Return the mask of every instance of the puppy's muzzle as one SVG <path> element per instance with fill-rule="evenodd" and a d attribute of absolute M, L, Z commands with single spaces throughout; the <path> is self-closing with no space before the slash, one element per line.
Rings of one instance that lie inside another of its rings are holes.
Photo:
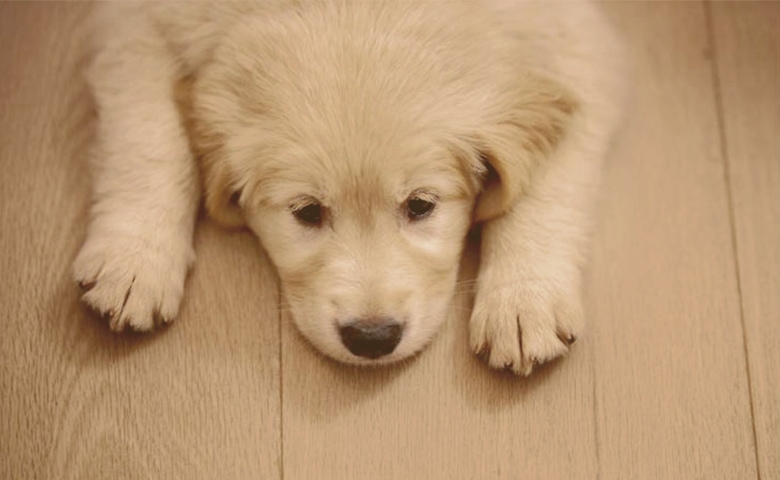
<path fill-rule="evenodd" d="M 393 319 L 366 319 L 352 322 L 339 328 L 339 332 L 343 343 L 350 352 L 357 356 L 372 359 L 376 359 L 392 353 L 401 340 L 404 327 Z"/>

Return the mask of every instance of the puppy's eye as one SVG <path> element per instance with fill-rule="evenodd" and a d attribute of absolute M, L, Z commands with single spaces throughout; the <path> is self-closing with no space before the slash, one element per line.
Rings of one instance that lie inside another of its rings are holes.
<path fill-rule="evenodd" d="M 431 214 L 436 205 L 433 198 L 411 197 L 406 203 L 407 217 L 413 221 L 420 220 Z"/>
<path fill-rule="evenodd" d="M 318 203 L 314 202 L 300 207 L 293 207 L 293 215 L 302 223 L 308 226 L 317 226 L 321 224 L 322 220 L 322 206 Z"/>

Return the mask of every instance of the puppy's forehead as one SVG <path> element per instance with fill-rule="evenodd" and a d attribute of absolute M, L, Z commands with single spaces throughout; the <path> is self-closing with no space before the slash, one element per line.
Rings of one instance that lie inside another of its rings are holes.
<path fill-rule="evenodd" d="M 468 179 L 462 162 L 448 149 L 434 143 L 409 139 L 394 144 L 385 142 L 372 148 L 366 146 L 359 148 L 354 143 L 344 146 L 345 138 L 332 138 L 324 146 L 312 139 L 308 141 L 302 140 L 293 148 L 266 161 L 266 165 L 261 168 L 265 186 L 259 189 L 270 203 L 284 203 L 297 196 L 310 195 L 326 202 L 343 205 L 357 203 L 379 207 L 383 204 L 396 204 L 415 190 L 423 189 L 444 197 L 462 197 L 468 195 Z"/>
<path fill-rule="evenodd" d="M 375 195 L 386 190 L 394 191 L 436 186 L 441 189 L 446 189 L 456 166 L 456 159 L 445 149 L 420 143 L 416 144 L 409 141 L 403 141 L 392 145 L 384 144 L 376 147 L 352 151 L 348 148 L 338 149 L 334 151 L 321 150 L 316 154 L 310 155 L 302 162 L 311 183 L 320 185 L 331 193 L 341 192 L 347 194 L 355 192 L 371 192 Z"/>

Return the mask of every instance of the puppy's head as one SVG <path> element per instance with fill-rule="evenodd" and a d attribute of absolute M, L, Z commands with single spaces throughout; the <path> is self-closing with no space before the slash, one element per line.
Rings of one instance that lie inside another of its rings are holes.
<path fill-rule="evenodd" d="M 564 131 L 574 103 L 557 85 L 505 66 L 500 51 L 504 41 L 484 33 L 481 23 L 420 14 L 421 6 L 392 4 L 379 13 L 376 4 L 360 1 L 354 8 L 371 6 L 372 12 L 352 11 L 349 16 L 335 7 L 305 5 L 299 11 L 283 11 L 238 25 L 197 80 L 194 92 L 195 145 L 201 155 L 207 208 L 214 217 L 228 225 L 247 225 L 257 234 L 279 272 L 286 303 L 299 330 L 326 355 L 351 363 L 384 363 L 408 357 L 427 343 L 444 319 L 453 293 L 465 235 L 472 222 L 500 216 L 528 186 L 533 168 L 549 155 Z"/>

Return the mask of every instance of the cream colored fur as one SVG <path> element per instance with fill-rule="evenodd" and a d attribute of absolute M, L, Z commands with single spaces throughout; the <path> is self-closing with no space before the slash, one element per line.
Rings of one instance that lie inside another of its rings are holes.
<path fill-rule="evenodd" d="M 194 259 L 192 236 L 202 183 L 208 211 L 225 225 L 248 226 L 258 235 L 279 273 L 285 300 L 300 331 L 325 354 L 348 363 L 386 363 L 407 357 L 424 347 L 441 324 L 453 295 L 465 234 L 474 221 L 483 222 L 481 264 L 470 328 L 472 347 L 493 366 L 528 375 L 535 365 L 564 354 L 581 329 L 580 270 L 585 260 L 589 212 L 610 138 L 618 123 L 622 93 L 621 54 L 606 24 L 589 3 L 341 1 L 169 3 L 100 4 L 96 42 L 100 49 L 88 75 L 100 112 L 99 143 L 94 165 L 94 201 L 87 239 L 74 264 L 74 276 L 86 290 L 83 301 L 110 317 L 112 328 L 146 330 L 177 315 L 187 271 Z M 403 338 L 393 353 L 376 361 L 355 357 L 341 343 L 336 327 L 357 318 L 393 318 L 405 325 Z M 292 212 L 316 201 L 324 207 L 320 226 L 304 225 Z M 429 217 L 411 221 L 405 209 L 411 197 L 436 203 Z"/>

